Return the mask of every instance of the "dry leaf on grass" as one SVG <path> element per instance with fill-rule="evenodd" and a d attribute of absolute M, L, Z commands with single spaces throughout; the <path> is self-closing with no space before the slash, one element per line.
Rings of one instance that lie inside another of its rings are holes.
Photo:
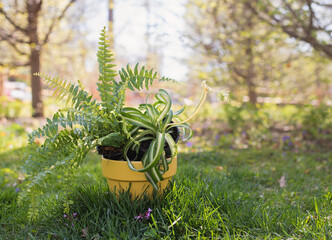
<path fill-rule="evenodd" d="M 87 234 L 88 230 L 86 227 L 86 229 L 82 229 L 82 233 L 84 233 L 80 236 L 83 238 L 87 238 Z"/>
<path fill-rule="evenodd" d="M 219 171 L 223 170 L 223 167 L 221 166 L 217 166 L 215 167 L 217 171 Z"/>
<path fill-rule="evenodd" d="M 285 176 L 282 176 L 278 181 L 280 185 L 281 189 L 282 188 L 286 187 L 286 181 Z"/>

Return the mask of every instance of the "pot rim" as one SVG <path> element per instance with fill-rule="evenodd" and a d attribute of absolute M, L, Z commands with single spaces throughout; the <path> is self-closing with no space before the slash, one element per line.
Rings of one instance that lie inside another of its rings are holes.
<path fill-rule="evenodd" d="M 144 172 L 139 172 L 131 170 L 128 166 L 128 165 L 127 161 L 112 160 L 106 159 L 102 157 L 101 163 L 102 165 L 102 172 L 103 176 L 109 179 L 120 181 L 137 181 L 141 182 L 143 181 L 147 181 L 146 177 Z M 169 178 L 175 175 L 177 171 L 177 157 L 175 157 L 169 165 L 169 169 L 163 176 L 164 179 Z M 136 169 L 140 169 L 143 168 L 142 162 L 140 161 L 132 161 L 132 163 Z"/>

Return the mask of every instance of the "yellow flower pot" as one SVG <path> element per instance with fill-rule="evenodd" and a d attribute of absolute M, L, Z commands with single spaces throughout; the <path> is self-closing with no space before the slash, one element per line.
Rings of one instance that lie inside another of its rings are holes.
<path fill-rule="evenodd" d="M 130 170 L 126 161 L 121 161 L 109 160 L 102 157 L 102 170 L 103 176 L 107 178 L 109 189 L 116 194 L 120 191 L 126 191 L 130 188 L 130 192 L 132 196 L 132 199 L 139 198 L 145 193 L 151 197 L 153 192 L 153 187 L 147 180 L 144 173 Z M 169 166 L 169 170 L 163 175 L 164 180 L 158 183 L 160 194 L 166 188 L 169 182 L 176 173 L 177 169 L 177 157 L 175 157 Z M 143 168 L 142 163 L 138 161 L 136 162 L 132 162 L 133 166 L 137 169 Z"/>

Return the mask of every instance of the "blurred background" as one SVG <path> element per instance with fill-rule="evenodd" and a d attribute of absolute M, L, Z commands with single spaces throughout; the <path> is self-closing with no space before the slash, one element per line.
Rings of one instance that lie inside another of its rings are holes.
<path fill-rule="evenodd" d="M 199 115 L 191 122 L 197 137 L 183 146 L 186 151 L 199 151 L 216 148 L 240 149 L 269 147 L 281 151 L 320 150 L 332 150 L 332 3 L 328 0 L 258 0 L 254 1 L 244 0 L 98 0 L 0 0 L 0 153 L 20 148 L 26 144 L 26 135 L 64 104 L 56 101 L 38 76 L 33 76 L 35 72 L 60 75 L 65 79 L 75 82 L 79 80 L 98 98 L 96 87 L 98 68 L 96 55 L 99 33 L 104 26 L 108 27 L 117 64 L 119 68 L 129 63 L 133 65 L 139 62 L 155 69 L 163 76 L 174 78 L 179 83 L 171 84 L 157 84 L 156 88 L 162 87 L 170 90 L 176 105 L 187 105 L 189 114 L 199 99 L 202 81 L 206 80 L 208 85 L 219 91 L 229 91 L 230 98 L 228 102 L 219 101 L 216 95 L 211 94 Z M 128 93 L 127 105 L 136 105 L 144 101 L 144 94 Z"/>

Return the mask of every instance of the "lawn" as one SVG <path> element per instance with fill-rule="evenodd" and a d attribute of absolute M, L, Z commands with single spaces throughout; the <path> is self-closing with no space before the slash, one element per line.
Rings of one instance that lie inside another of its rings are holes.
<path fill-rule="evenodd" d="M 27 140 L 26 133 L 42 123 L 18 120 L 5 122 L 0 128 L 0 239 L 171 239 L 332 239 L 332 135 L 331 128 L 332 108 L 298 108 L 292 107 L 274 108 L 270 106 L 256 110 L 228 106 L 223 109 L 203 109 L 205 118 L 197 119 L 194 125 L 195 135 L 191 141 L 181 145 L 178 157 L 178 172 L 163 198 L 143 199 L 131 201 L 127 193 L 122 194 L 118 200 L 108 189 L 107 184 L 101 173 L 100 156 L 95 153 L 90 153 L 81 168 L 71 170 L 66 174 L 50 175 L 47 180 L 48 184 L 40 187 L 39 192 L 26 193 L 20 185 L 27 177 L 21 173 L 22 160 Z"/>
<path fill-rule="evenodd" d="M 332 175 L 331 168 L 332 152 L 304 151 L 282 151 L 269 148 L 259 149 L 222 149 L 210 151 L 198 150 L 183 146 L 183 150 L 178 157 L 179 161 L 178 172 L 170 189 L 165 194 L 165 198 L 144 199 L 131 202 L 128 194 L 122 194 L 119 201 L 108 190 L 106 182 L 101 176 L 100 157 L 92 152 L 81 169 L 72 172 L 74 177 L 68 178 L 55 177 L 50 179 L 51 188 L 36 197 L 39 207 L 25 199 L 18 201 L 21 193 L 19 187 L 13 183 L 17 182 L 20 157 L 23 153 L 23 148 L 1 153 L 0 169 L 5 173 L 1 179 L 3 187 L 0 193 L 0 239 L 223 239 L 332 239 Z M 148 219 L 138 220 L 134 217 L 145 213 L 149 208 L 153 211 Z"/>

